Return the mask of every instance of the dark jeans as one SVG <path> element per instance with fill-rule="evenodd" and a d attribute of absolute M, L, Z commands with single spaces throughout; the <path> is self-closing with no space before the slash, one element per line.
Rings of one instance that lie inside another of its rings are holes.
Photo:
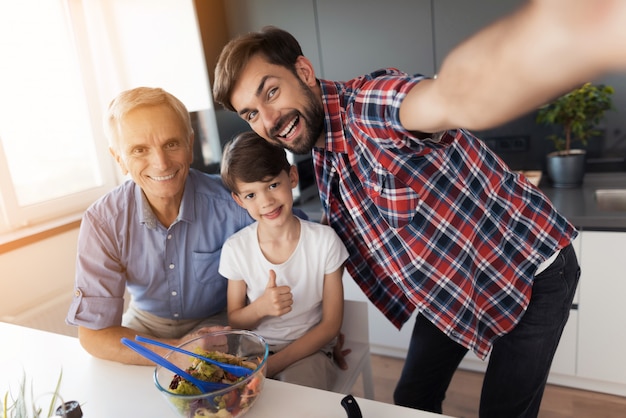
<path fill-rule="evenodd" d="M 564 327 L 567 321 L 580 273 L 580 269 L 572 245 L 563 249 L 552 265 L 535 277 L 531 300 L 526 312 L 518 324 L 511 332 L 498 338 L 493 345 L 484 379 L 480 403 L 480 417 L 512 418 L 517 417 L 537 417 L 550 367 Z M 399 381 L 394 393 L 394 400 L 396 404 L 433 412 L 441 413 L 446 391 L 454 373 L 467 351 L 464 347 L 451 340 L 421 315 L 417 315 L 405 364 Z"/>

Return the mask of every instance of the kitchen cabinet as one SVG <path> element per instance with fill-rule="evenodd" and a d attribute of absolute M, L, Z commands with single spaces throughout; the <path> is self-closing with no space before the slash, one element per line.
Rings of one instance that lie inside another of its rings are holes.
<path fill-rule="evenodd" d="M 433 21 L 435 42 L 434 47 L 437 69 L 441 66 L 442 61 L 451 50 L 465 39 L 501 17 L 510 14 L 527 0 L 491 0 L 469 1 L 447 0 L 438 0 L 433 3 Z"/>
<path fill-rule="evenodd" d="M 626 232 L 617 232 L 583 231 L 581 254 L 580 306 L 579 311 L 578 366 L 577 375 L 583 378 L 591 379 L 609 384 L 614 383 L 626 385 L 626 361 L 624 357 L 626 350 Z M 626 396 L 626 387 L 619 394 Z"/>
<path fill-rule="evenodd" d="M 224 3 L 230 37 L 233 37 L 253 31 L 257 31 L 268 25 L 276 26 L 289 32 L 297 39 L 300 44 L 304 54 L 312 63 L 317 73 L 321 70 L 321 65 L 318 40 L 318 30 L 316 24 L 315 0 L 302 1 L 282 0 L 229 0 Z"/>
<path fill-rule="evenodd" d="M 294 2 L 289 0 L 229 0 L 225 5 L 230 36 L 258 30 L 267 25 L 275 25 L 292 33 L 300 43 L 304 54 L 313 64 L 318 77 L 333 80 L 346 80 L 377 69 L 392 66 L 408 72 L 422 72 L 431 76 L 434 70 L 432 29 L 430 0 L 389 0 L 385 2 L 374 0 L 316 0 Z"/>
<path fill-rule="evenodd" d="M 319 78 L 335 80 L 344 80 L 385 67 L 394 67 L 409 73 L 419 73 L 430 76 L 435 74 L 441 62 L 450 50 L 468 36 L 500 17 L 513 11 L 524 0 L 483 0 L 480 6 L 455 0 L 389 0 L 382 2 L 375 0 L 312 0 L 295 2 L 288 0 L 230 0 L 224 3 L 230 36 L 258 30 L 267 25 L 275 25 L 292 33 L 299 41 L 305 54 L 312 62 Z"/>
<path fill-rule="evenodd" d="M 567 376 L 576 376 L 577 352 L 578 333 L 579 317 L 578 313 L 579 299 L 579 293 L 580 285 L 579 285 L 573 301 L 569 319 L 565 327 L 551 367 L 551 374 L 557 374 Z M 581 234 L 572 243 L 580 265 L 581 251 Z"/>
<path fill-rule="evenodd" d="M 321 77 L 332 80 L 347 80 L 382 68 L 393 67 L 409 73 L 420 73 L 431 77 L 435 72 L 433 48 L 433 36 L 431 0 L 388 0 L 383 2 L 376 0 L 316 0 L 322 70 Z"/>
<path fill-rule="evenodd" d="M 626 232 L 581 231 L 573 243 L 581 266 L 581 276 L 568 321 L 554 359 L 548 382 L 588 390 L 626 396 L 626 362 L 623 357 L 626 346 L 626 311 L 623 306 L 626 293 L 626 269 L 623 262 L 626 252 Z M 410 319 L 399 332 L 374 306 L 369 304 L 371 353 L 402 358 L 406 356 L 414 320 Z M 462 369 L 484 372 L 488 364 L 469 352 L 460 365 Z M 344 280 L 345 298 L 365 300 L 364 294 L 346 273 Z"/>
<path fill-rule="evenodd" d="M 370 351 L 375 354 L 383 355 L 392 357 L 405 358 L 410 340 L 416 313 L 405 323 L 401 330 L 399 330 L 387 320 L 387 319 L 371 302 L 368 305 L 368 315 L 370 342 Z M 345 299 L 354 300 L 360 300 L 369 301 L 365 295 L 347 272 L 344 272 L 343 282 Z"/>

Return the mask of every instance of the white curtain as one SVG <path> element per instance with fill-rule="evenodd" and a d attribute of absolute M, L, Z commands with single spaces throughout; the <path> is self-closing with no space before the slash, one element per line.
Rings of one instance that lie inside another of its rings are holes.
<path fill-rule="evenodd" d="M 84 6 L 84 14 L 97 73 L 106 102 L 120 91 L 139 86 L 161 87 L 173 94 L 183 101 L 190 111 L 210 109 L 212 105 L 209 82 L 193 0 L 69 0 L 75 2 L 82 2 Z"/>

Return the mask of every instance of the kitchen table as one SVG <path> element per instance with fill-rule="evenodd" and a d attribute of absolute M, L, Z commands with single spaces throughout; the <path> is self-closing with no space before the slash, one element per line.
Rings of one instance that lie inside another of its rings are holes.
<path fill-rule="evenodd" d="M 0 322 L 0 394 L 4 395 L 7 390 L 17 394 L 22 377 L 26 377 L 26 388 L 33 393 L 42 407 L 47 408 L 61 371 L 62 373 L 60 394 L 65 401 L 74 400 L 79 402 L 85 418 L 153 418 L 178 417 L 155 388 L 152 378 L 154 368 L 147 366 L 132 366 L 95 358 L 83 350 L 77 338 L 46 332 Z M 257 402 L 246 415 L 252 418 L 306 417 L 325 418 L 345 418 L 347 415 L 340 402 L 344 395 L 281 382 L 268 379 L 263 392 Z M 443 416 L 360 398 L 356 398 L 364 418 L 392 417 L 397 418 L 434 418 Z"/>

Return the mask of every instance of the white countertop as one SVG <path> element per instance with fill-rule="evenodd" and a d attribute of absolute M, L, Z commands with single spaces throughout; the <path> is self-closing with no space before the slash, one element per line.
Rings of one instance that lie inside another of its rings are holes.
<path fill-rule="evenodd" d="M 80 402 L 85 418 L 145 418 L 176 418 L 177 416 L 155 388 L 152 378 L 154 367 L 131 366 L 94 358 L 84 351 L 77 338 L 16 326 L 0 322 L 0 394 L 3 398 L 7 389 L 16 393 L 24 374 L 28 391 L 32 385 L 35 397 L 40 397 L 39 402 L 46 409 L 51 398 L 45 394 L 54 391 L 61 370 L 63 374 L 60 393 L 65 401 L 74 400 Z M 262 395 L 257 402 L 246 415 L 255 418 L 297 417 L 302 418 L 344 418 L 348 416 L 340 404 L 343 394 L 324 391 L 267 379 Z M 356 398 L 364 418 L 411 418 L 444 417 L 438 415 L 365 399 Z"/>

